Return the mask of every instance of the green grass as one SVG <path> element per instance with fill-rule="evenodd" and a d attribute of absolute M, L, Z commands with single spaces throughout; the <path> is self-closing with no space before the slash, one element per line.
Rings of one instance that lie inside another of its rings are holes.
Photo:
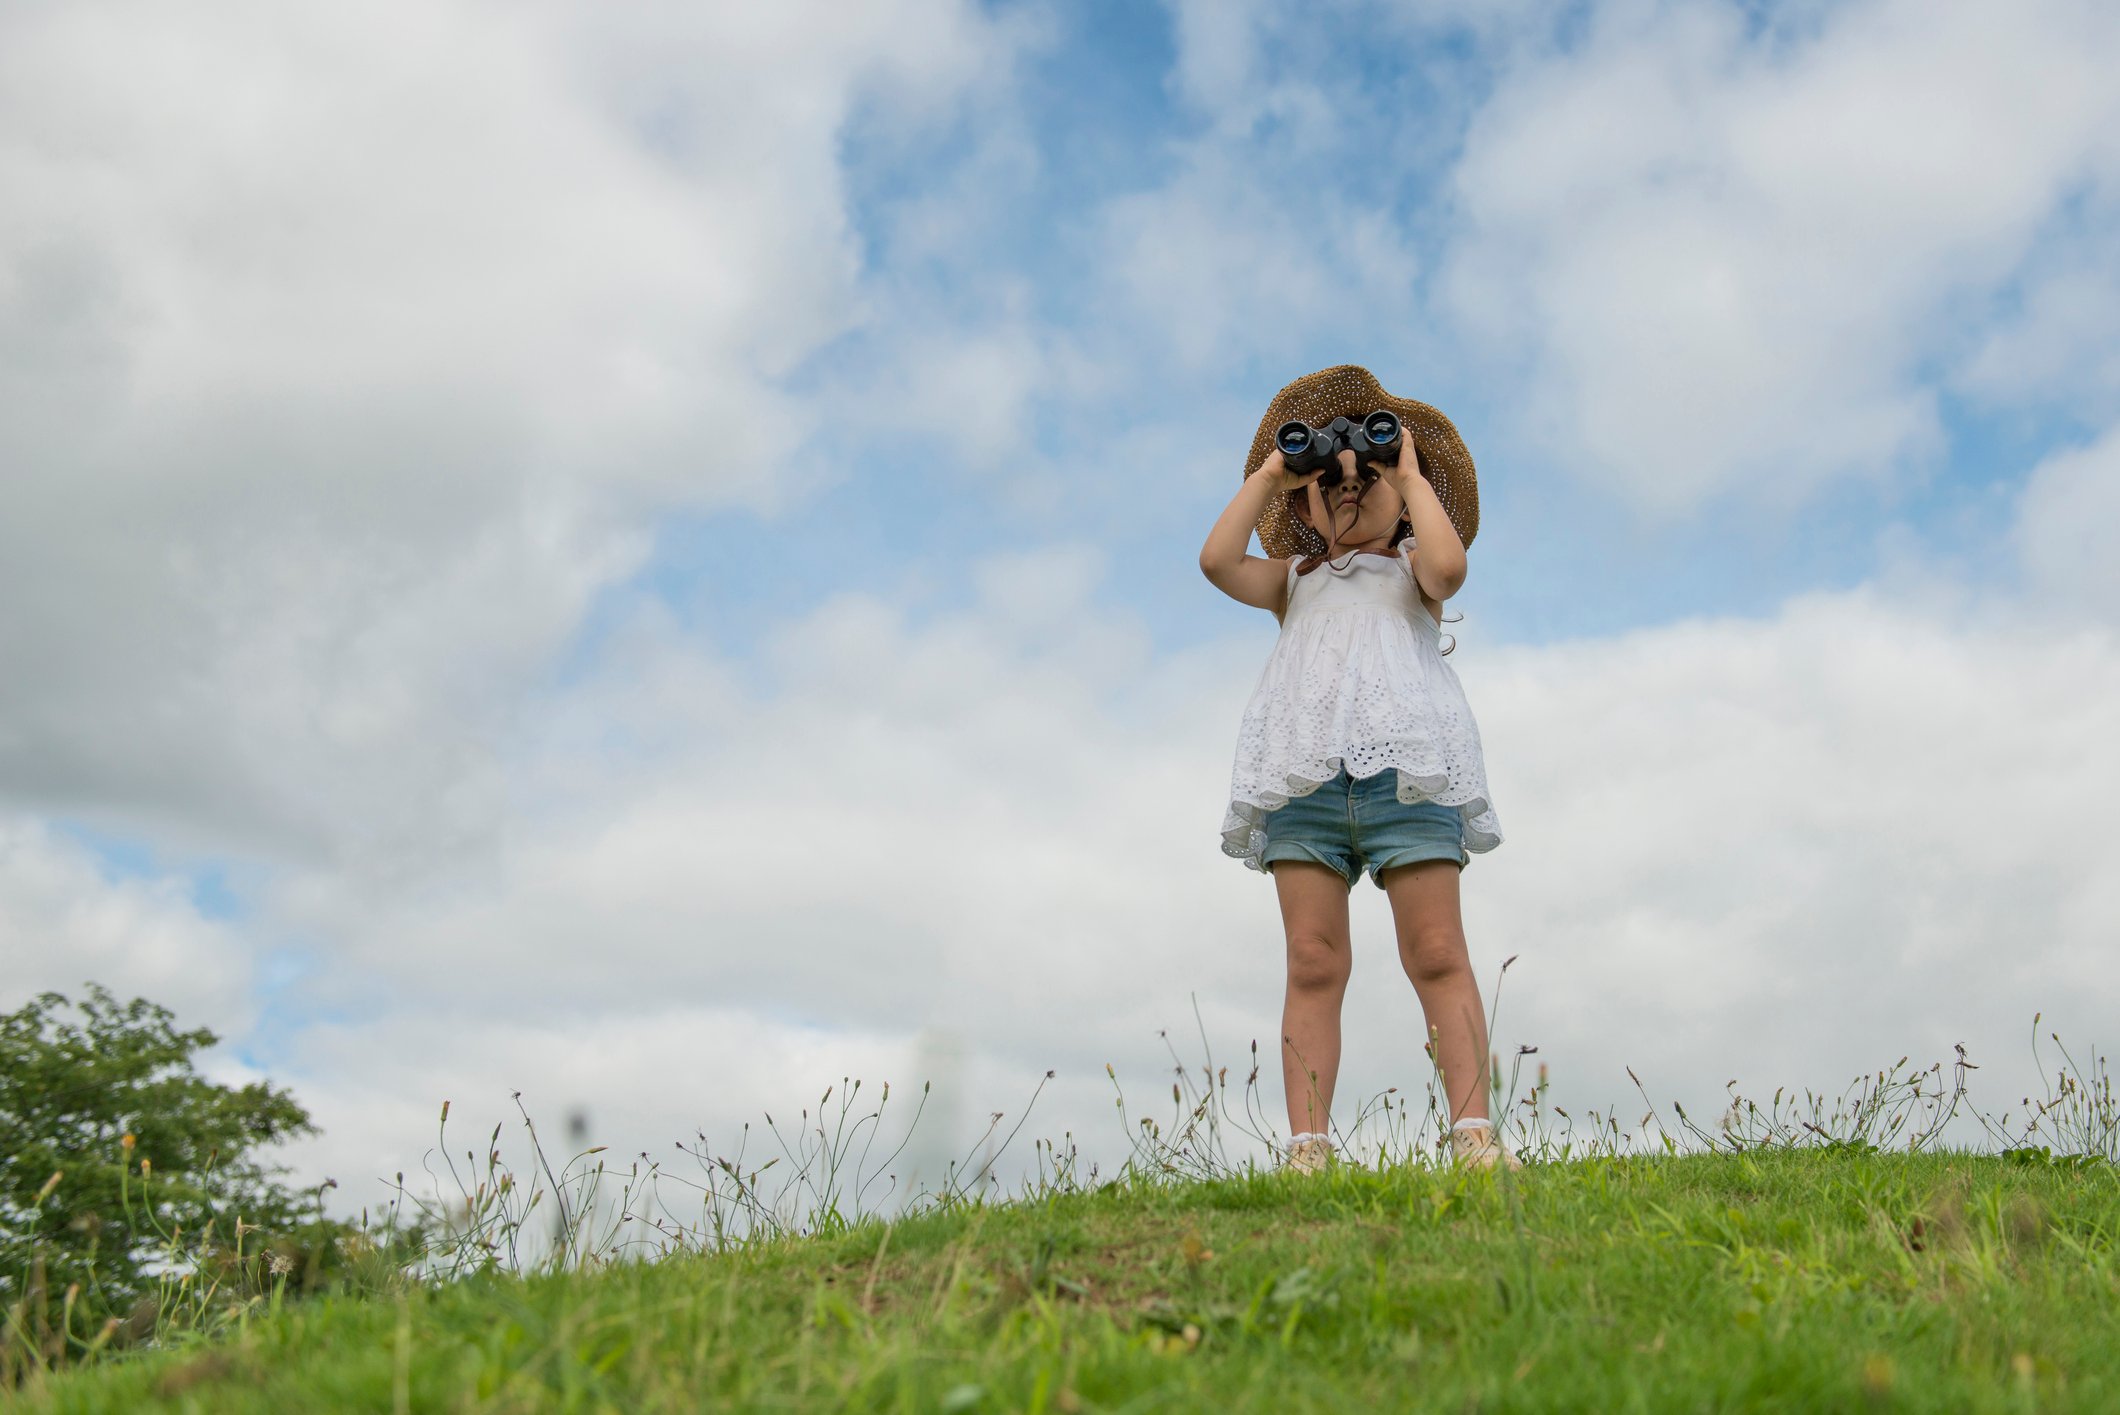
<path fill-rule="evenodd" d="M 2109 1163 L 2072 1166 L 1964 1153 L 1871 1153 L 1838 1148 L 1581 1159 L 1505 1175 L 1415 1167 L 1146 1183 L 1008 1204 L 961 1204 L 892 1226 L 873 1220 L 827 1236 L 769 1238 L 723 1253 L 524 1278 L 488 1276 L 380 1296 L 325 1298 L 254 1313 L 218 1342 L 122 1356 L 34 1381 L 17 1395 L 23 1412 L 395 1410 L 1271 1410 L 1768 1410 L 2109 1411 L 2120 1408 L 2120 1176 Z"/>

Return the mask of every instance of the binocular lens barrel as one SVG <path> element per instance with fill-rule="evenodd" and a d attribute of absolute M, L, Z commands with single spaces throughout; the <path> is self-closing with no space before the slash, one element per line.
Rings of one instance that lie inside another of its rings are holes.
<path fill-rule="evenodd" d="M 1320 483 L 1329 487 L 1338 483 L 1337 460 L 1339 451 L 1351 449 L 1357 453 L 1358 464 L 1365 455 L 1388 453 L 1395 455 L 1402 434 L 1400 419 L 1388 409 L 1378 409 L 1357 422 L 1342 416 L 1321 425 L 1312 425 L 1300 420 L 1287 421 L 1276 432 L 1276 443 L 1289 469 L 1299 475 L 1322 470 Z M 1358 471 L 1366 477 L 1371 475 L 1366 467 L 1358 466 Z"/>
<path fill-rule="evenodd" d="M 1298 474 L 1307 474 L 1333 464 L 1340 442 L 1338 438 L 1329 428 L 1317 428 L 1298 420 L 1292 420 L 1280 426 L 1275 437 L 1287 468 Z"/>

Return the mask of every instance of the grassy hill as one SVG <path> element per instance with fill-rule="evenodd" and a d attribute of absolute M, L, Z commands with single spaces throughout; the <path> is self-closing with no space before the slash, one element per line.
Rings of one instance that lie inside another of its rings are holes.
<path fill-rule="evenodd" d="M 2120 1175 L 2111 1164 L 2061 1165 L 2024 1151 L 2010 1157 L 1825 1148 L 1574 1160 L 1507 1175 L 1406 1166 L 1308 1177 L 1274 1173 L 1196 1183 L 1136 1183 L 1040 1201 L 958 1206 L 893 1225 L 869 1221 L 832 1235 L 768 1240 L 735 1251 L 528 1279 L 483 1278 L 382 1296 L 325 1298 L 259 1314 L 220 1342 L 125 1357 L 45 1380 L 18 1394 L 23 1412 L 832 1410 L 976 1411 L 1319 1410 L 1763 1410 L 2112 1411 L 2120 1406 Z"/>

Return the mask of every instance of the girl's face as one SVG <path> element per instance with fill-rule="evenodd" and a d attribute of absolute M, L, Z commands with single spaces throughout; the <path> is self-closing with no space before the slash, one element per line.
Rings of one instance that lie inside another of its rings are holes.
<path fill-rule="evenodd" d="M 1327 489 L 1314 481 L 1301 489 L 1296 505 L 1298 517 L 1328 540 L 1342 546 L 1354 546 L 1387 539 L 1406 507 L 1394 487 L 1374 470 L 1366 479 L 1354 473 L 1355 452 L 1343 449 L 1339 455 L 1343 475 L 1338 485 Z"/>

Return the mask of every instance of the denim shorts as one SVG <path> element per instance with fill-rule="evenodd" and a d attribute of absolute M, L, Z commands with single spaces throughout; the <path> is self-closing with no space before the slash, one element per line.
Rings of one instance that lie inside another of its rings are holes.
<path fill-rule="evenodd" d="M 1264 815 L 1265 844 L 1260 859 L 1265 867 L 1278 860 L 1299 859 L 1326 864 L 1342 874 L 1350 891 L 1366 866 L 1373 883 L 1382 889 L 1381 871 L 1401 864 L 1430 860 L 1450 860 L 1462 869 L 1470 859 L 1462 844 L 1461 808 L 1428 801 L 1405 805 L 1397 799 L 1398 772 L 1389 767 L 1368 778 L 1351 779 L 1344 766 L 1332 780 Z"/>

